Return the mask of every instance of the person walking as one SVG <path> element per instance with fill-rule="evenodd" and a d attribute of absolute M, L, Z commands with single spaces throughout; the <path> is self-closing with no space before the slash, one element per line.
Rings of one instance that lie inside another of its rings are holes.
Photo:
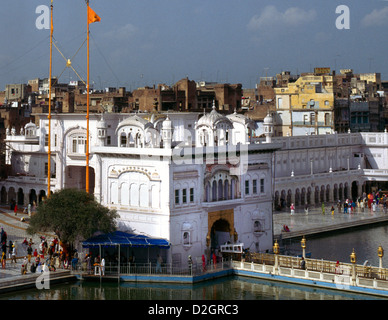
<path fill-rule="evenodd" d="M 15 262 L 13 263 L 17 264 L 16 257 L 16 252 L 17 254 L 16 249 L 16 247 L 14 243 L 12 246 L 12 255 L 11 262 Z"/>
<path fill-rule="evenodd" d="M 304 210 L 305 214 L 308 215 L 309 207 L 308 209 L 308 204 L 306 204 Z"/>
<path fill-rule="evenodd" d="M 291 211 L 291 215 L 294 215 L 295 209 L 295 207 L 293 203 L 292 202 L 290 208 Z"/>
<path fill-rule="evenodd" d="M 332 216 L 334 216 L 334 212 L 335 210 L 333 205 L 331 208 L 331 212 Z"/>
<path fill-rule="evenodd" d="M 322 203 L 322 213 L 324 216 L 325 212 L 325 206 L 323 201 Z"/>

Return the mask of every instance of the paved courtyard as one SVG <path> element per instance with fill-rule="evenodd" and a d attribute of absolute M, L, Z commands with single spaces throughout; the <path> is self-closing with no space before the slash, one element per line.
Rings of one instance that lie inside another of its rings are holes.
<path fill-rule="evenodd" d="M 291 232 L 313 229 L 323 227 L 336 225 L 385 216 L 388 218 L 388 214 L 384 212 L 383 208 L 381 206 L 377 208 L 375 212 L 368 208 L 365 208 L 362 212 L 361 208 L 356 208 L 352 214 L 345 214 L 343 212 L 339 212 L 335 204 L 334 206 L 335 210 L 333 216 L 331 213 L 331 208 L 332 204 L 325 204 L 325 214 L 322 214 L 322 206 L 310 207 L 307 215 L 304 211 L 304 207 L 296 207 L 294 215 L 290 215 L 290 210 L 274 211 L 273 217 L 274 233 L 275 236 L 282 234 L 283 225 L 287 225 Z"/>

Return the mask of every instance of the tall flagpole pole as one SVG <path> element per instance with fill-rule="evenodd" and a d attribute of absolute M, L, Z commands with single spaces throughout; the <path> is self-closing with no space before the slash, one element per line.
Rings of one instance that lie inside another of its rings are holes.
<path fill-rule="evenodd" d="M 47 181 L 47 195 L 48 199 L 50 197 L 51 189 L 51 113 L 52 81 L 52 50 L 53 28 L 53 0 L 51 0 L 50 13 L 51 13 L 50 24 L 50 56 L 49 77 L 49 89 L 48 120 L 48 163 L 47 174 L 48 178 Z"/>
<path fill-rule="evenodd" d="M 89 90 L 90 92 L 89 83 L 89 0 L 86 0 L 87 8 L 87 113 L 86 117 L 87 123 L 86 146 L 86 192 L 89 193 Z"/>

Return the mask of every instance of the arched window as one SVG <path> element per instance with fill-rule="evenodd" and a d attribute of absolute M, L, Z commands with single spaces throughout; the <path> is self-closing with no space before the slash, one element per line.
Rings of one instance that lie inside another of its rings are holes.
<path fill-rule="evenodd" d="M 217 182 L 215 181 L 213 181 L 212 190 L 212 201 L 217 201 Z"/>

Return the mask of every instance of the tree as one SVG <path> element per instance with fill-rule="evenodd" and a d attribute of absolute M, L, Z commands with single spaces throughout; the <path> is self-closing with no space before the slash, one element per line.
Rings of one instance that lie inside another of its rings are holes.
<path fill-rule="evenodd" d="M 62 189 L 54 193 L 37 207 L 37 212 L 31 218 L 29 226 L 26 231 L 30 234 L 34 234 L 38 232 L 45 232 L 50 231 L 54 232 L 63 243 L 74 244 L 75 241 L 81 238 L 86 239 L 92 236 L 95 232 L 100 231 L 104 233 L 109 233 L 116 230 L 115 219 L 119 216 L 115 210 L 110 210 L 97 202 L 92 195 L 83 190 L 73 189 Z"/>

